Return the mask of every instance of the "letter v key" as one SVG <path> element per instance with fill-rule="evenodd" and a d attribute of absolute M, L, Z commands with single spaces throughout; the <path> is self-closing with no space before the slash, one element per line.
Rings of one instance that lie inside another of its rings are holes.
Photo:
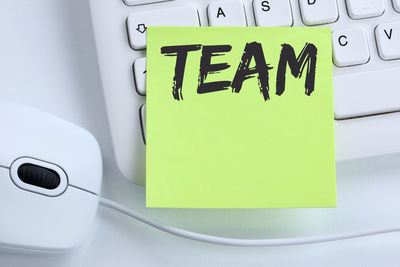
<path fill-rule="evenodd" d="M 398 33 L 400 33 L 400 22 L 396 22 L 392 23 L 386 23 L 378 25 L 375 30 L 376 40 L 378 48 L 379 56 L 384 60 L 389 60 L 400 59 L 400 37 Z"/>

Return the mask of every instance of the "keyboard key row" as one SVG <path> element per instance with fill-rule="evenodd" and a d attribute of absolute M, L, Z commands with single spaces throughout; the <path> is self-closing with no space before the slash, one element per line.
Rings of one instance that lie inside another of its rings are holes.
<path fill-rule="evenodd" d="M 368 62 L 370 57 L 369 47 L 366 35 L 362 29 L 356 28 L 349 28 L 351 29 L 337 30 L 332 33 L 333 49 L 333 61 L 336 66 L 343 67 L 364 64 Z M 383 60 L 389 60 L 400 59 L 400 22 L 390 23 L 381 24 L 375 28 L 375 33 L 377 42 L 378 52 L 380 56 Z M 138 59 L 134 62 L 133 69 L 137 92 L 141 95 L 146 95 L 145 81 L 146 73 L 146 58 L 144 57 Z"/>
<path fill-rule="evenodd" d="M 332 33 L 333 51 L 333 62 L 338 67 L 344 67 L 363 64 L 367 63 L 370 58 L 370 50 L 366 35 L 366 34 L 361 28 L 348 28 L 350 29 L 336 30 Z M 378 25 L 375 30 L 376 41 L 379 55 L 383 60 L 391 60 L 400 59 L 400 22 L 393 23 L 386 23 Z M 133 65 L 133 70 L 137 93 L 141 95 L 146 95 L 145 81 L 146 73 L 146 57 L 136 59 Z"/>
<path fill-rule="evenodd" d="M 353 75 L 344 75 L 335 77 L 334 80 L 335 87 L 334 94 L 334 103 L 335 119 L 345 119 L 374 114 L 378 114 L 388 112 L 392 112 L 400 109 L 400 91 L 395 84 L 390 84 L 386 81 L 389 81 L 400 73 L 400 68 L 394 68 L 390 69 L 360 73 Z M 143 140 L 146 145 L 146 103 L 139 108 L 139 115 L 143 139 Z M 348 90 L 350 86 L 352 90 Z"/>
<path fill-rule="evenodd" d="M 344 75 L 335 77 L 334 80 L 335 87 L 334 94 L 334 103 L 335 119 L 345 119 L 374 114 L 378 114 L 388 112 L 392 112 L 400 109 L 400 91 L 395 84 L 390 84 L 386 81 L 389 81 L 400 73 L 400 68 L 393 68 L 391 69 L 366 72 L 350 75 Z M 146 142 L 146 103 L 139 108 L 139 115 L 144 144 Z"/>
<path fill-rule="evenodd" d="M 200 26 L 197 9 L 189 6 L 178 7 L 145 11 L 136 11 L 129 15 L 127 19 L 127 27 L 130 45 L 135 50 L 145 49 L 146 45 L 146 31 L 148 26 Z M 293 26 L 293 19 L 290 0 L 253 0 L 253 6 L 255 19 L 257 26 Z M 246 16 L 243 4 L 241 0 L 222 0 L 213 2 L 208 6 L 207 11 L 210 26 L 247 26 Z M 301 14 L 304 24 L 309 25 L 321 25 L 335 22 L 339 17 L 337 0 L 299 0 Z M 385 8 L 382 0 L 346 0 L 346 4 L 350 18 L 359 19 L 383 15 Z M 396 11 L 400 12 L 400 0 L 393 0 L 393 6 Z"/>

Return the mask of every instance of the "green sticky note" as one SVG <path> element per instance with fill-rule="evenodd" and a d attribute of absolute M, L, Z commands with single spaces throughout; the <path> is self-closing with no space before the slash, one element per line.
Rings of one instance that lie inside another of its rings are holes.
<path fill-rule="evenodd" d="M 195 27 L 149 27 L 147 32 L 146 175 L 146 207 L 195 208 L 277 208 L 300 207 L 336 207 L 335 158 L 334 147 L 334 125 L 331 50 L 331 28 Z"/>

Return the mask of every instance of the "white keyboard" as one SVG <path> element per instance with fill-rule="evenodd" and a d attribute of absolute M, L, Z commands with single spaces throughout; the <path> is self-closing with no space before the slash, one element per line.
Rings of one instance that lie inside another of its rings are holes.
<path fill-rule="evenodd" d="M 317 26 L 327 26 L 332 27 L 334 87 L 334 98 L 336 149 L 336 160 L 340 161 L 400 152 L 400 101 L 400 87 L 397 82 L 400 75 L 400 0 L 222 0 L 216 1 L 204 0 L 90 0 L 96 43 L 105 98 L 117 162 L 123 175 L 139 184 L 145 184 L 145 119 L 146 31 L 148 26 Z"/>

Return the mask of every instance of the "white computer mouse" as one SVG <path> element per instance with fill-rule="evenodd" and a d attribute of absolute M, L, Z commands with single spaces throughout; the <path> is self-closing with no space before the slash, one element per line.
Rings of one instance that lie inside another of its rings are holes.
<path fill-rule="evenodd" d="M 69 250 L 75 247 L 83 241 L 92 227 L 96 215 L 101 187 L 102 173 L 102 160 L 100 150 L 96 140 L 88 131 L 54 116 L 26 106 L 9 102 L 0 101 L 0 248 L 5 249 L 45 252 L 59 252 Z"/>

